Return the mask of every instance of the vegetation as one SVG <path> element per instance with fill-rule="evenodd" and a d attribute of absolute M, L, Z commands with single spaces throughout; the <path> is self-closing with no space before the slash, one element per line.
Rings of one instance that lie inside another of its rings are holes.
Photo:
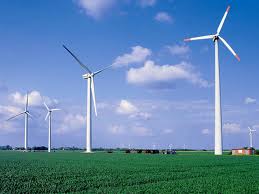
<path fill-rule="evenodd" d="M 175 192 L 180 193 L 258 193 L 259 189 L 259 156 L 232 156 L 226 155 L 219 157 L 214 156 L 212 152 L 179 152 L 175 155 L 149 154 L 128 154 L 121 152 L 115 152 L 111 154 L 105 153 L 85 154 L 78 152 L 59 151 L 54 153 L 38 152 L 30 152 L 26 153 L 13 151 L 0 151 L 0 193 L 63 193 L 67 192 L 80 193 L 90 192 L 91 193 L 141 193 L 145 192 L 152 193 L 171 193 Z"/>

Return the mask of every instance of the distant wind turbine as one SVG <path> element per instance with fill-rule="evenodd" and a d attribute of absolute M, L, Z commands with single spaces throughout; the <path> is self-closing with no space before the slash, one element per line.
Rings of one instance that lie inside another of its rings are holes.
<path fill-rule="evenodd" d="M 190 41 L 208 39 L 212 39 L 215 45 L 215 155 L 222 155 L 222 126 L 221 105 L 221 99 L 220 78 L 220 70 L 218 54 L 218 41 L 221 40 L 223 44 L 227 47 L 230 52 L 236 57 L 239 62 L 241 60 L 240 59 L 233 49 L 230 46 L 223 38 L 219 35 L 223 26 L 225 20 L 229 11 L 230 7 L 229 5 L 218 27 L 217 32 L 216 34 L 198 37 L 185 39 L 185 41 Z"/>
<path fill-rule="evenodd" d="M 49 119 L 49 127 L 48 142 L 48 152 L 51 152 L 51 138 L 52 140 L 51 135 L 52 119 L 52 112 L 61 110 L 62 109 L 53 108 L 55 109 L 50 109 L 44 101 L 44 104 L 48 112 L 45 118 L 45 120 Z"/>
<path fill-rule="evenodd" d="M 28 93 L 27 91 L 26 99 L 25 110 L 22 112 L 16 115 L 11 117 L 8 119 L 6 120 L 8 121 L 13 119 L 23 114 L 24 114 L 25 120 L 24 135 L 25 135 L 24 138 L 24 148 L 26 152 L 28 148 L 28 121 L 29 115 L 32 119 L 32 115 L 29 113 L 28 108 Z"/>
<path fill-rule="evenodd" d="M 253 146 L 253 132 L 257 132 L 256 131 L 255 129 L 250 129 L 252 128 L 248 127 L 249 131 L 250 143 L 250 148 L 254 147 Z"/>
<path fill-rule="evenodd" d="M 95 96 L 94 77 L 95 76 L 105 70 L 111 67 L 113 65 L 110 65 L 106 67 L 105 68 L 95 72 L 93 72 L 78 59 L 64 44 L 63 46 L 70 54 L 79 64 L 87 73 L 83 75 L 83 78 L 88 80 L 87 97 L 87 115 L 86 126 L 87 124 L 86 131 L 86 153 L 91 153 L 92 151 L 92 127 L 91 112 L 91 108 L 92 100 L 93 98 L 93 103 L 96 117 L 97 115 L 96 100 Z M 91 95 L 92 93 L 92 97 Z"/>

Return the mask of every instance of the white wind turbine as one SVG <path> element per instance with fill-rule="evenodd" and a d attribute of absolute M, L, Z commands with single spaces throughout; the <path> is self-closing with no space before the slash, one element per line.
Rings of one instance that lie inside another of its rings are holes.
<path fill-rule="evenodd" d="M 24 138 L 24 148 L 26 152 L 28 148 L 28 121 L 29 115 L 32 119 L 32 115 L 29 113 L 28 108 L 28 93 L 27 91 L 26 99 L 25 110 L 22 112 L 16 115 L 11 117 L 8 119 L 6 120 L 8 121 L 13 119 L 23 114 L 24 114 L 25 120 L 24 135 L 25 135 Z"/>
<path fill-rule="evenodd" d="M 185 39 L 185 41 L 201 40 L 206 39 L 212 39 L 215 45 L 215 155 L 222 155 L 222 126 L 221 105 L 221 98 L 220 79 L 220 71 L 218 51 L 218 41 L 220 40 L 237 59 L 239 61 L 241 60 L 240 59 L 233 49 L 230 46 L 223 38 L 219 35 L 223 26 L 225 20 L 229 11 L 230 7 L 229 5 L 218 27 L 217 32 L 216 34 L 198 37 Z"/>
<path fill-rule="evenodd" d="M 86 153 L 91 153 L 92 151 L 92 124 L 91 115 L 92 109 L 91 111 L 92 100 L 93 98 L 93 102 L 95 113 L 96 117 L 97 116 L 97 112 L 95 95 L 94 78 L 94 76 L 111 67 L 113 65 L 110 65 L 106 67 L 105 68 L 95 72 L 93 72 L 78 59 L 64 44 L 63 46 L 72 56 L 87 73 L 83 75 L 83 78 L 88 80 L 87 95 L 87 108 L 86 133 Z"/>
<path fill-rule="evenodd" d="M 49 125 L 48 142 L 48 152 L 51 152 L 51 135 L 52 119 L 52 112 L 61 110 L 62 109 L 53 108 L 55 109 L 50 109 L 44 101 L 44 104 L 48 112 L 45 118 L 45 120 L 49 119 L 48 123 L 49 121 Z"/>
<path fill-rule="evenodd" d="M 250 129 L 252 128 L 248 127 L 249 131 L 250 141 L 250 148 L 254 147 L 253 146 L 253 132 L 257 132 L 256 131 L 255 129 Z"/>

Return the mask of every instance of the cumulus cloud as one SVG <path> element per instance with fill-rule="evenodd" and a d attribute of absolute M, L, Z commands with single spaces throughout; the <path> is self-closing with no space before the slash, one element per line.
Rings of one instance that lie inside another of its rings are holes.
<path fill-rule="evenodd" d="M 131 53 L 127 53 L 117 57 L 114 62 L 113 65 L 115 67 L 128 66 L 126 65 L 133 64 L 138 64 L 143 62 L 151 55 L 152 51 L 148 49 L 141 46 L 135 46 L 130 49 L 132 49 Z"/>
<path fill-rule="evenodd" d="M 116 1 L 117 0 L 78 0 L 78 5 L 84 10 L 86 14 L 95 19 L 100 19 L 103 15 L 104 14 L 110 10 L 114 5 Z"/>
<path fill-rule="evenodd" d="M 55 132 L 55 133 L 60 134 L 71 133 L 83 128 L 85 124 L 85 117 L 84 117 L 80 114 L 69 114 L 65 116 L 60 126 Z"/>
<path fill-rule="evenodd" d="M 156 0 L 140 0 L 139 2 L 142 7 L 146 7 L 153 6 L 156 4 Z"/>
<path fill-rule="evenodd" d="M 14 122 L 1 122 L 0 125 L 0 134 L 8 134 L 12 133 L 17 132 L 17 127 Z"/>
<path fill-rule="evenodd" d="M 130 126 L 127 126 L 127 127 L 123 125 L 112 125 L 112 126 L 108 128 L 108 130 L 111 134 L 118 135 L 136 136 L 140 137 L 151 136 L 153 135 L 153 133 L 151 129 L 145 127 L 140 124 L 136 124 L 136 123 Z"/>
<path fill-rule="evenodd" d="M 23 112 L 21 111 L 25 111 L 24 110 L 18 107 L 13 106 L 9 106 L 8 104 L 8 106 L 0 105 L 0 115 L 4 115 L 6 118 L 6 116 L 9 117 L 17 114 Z"/>
<path fill-rule="evenodd" d="M 137 68 L 131 68 L 127 73 L 127 79 L 128 83 L 139 85 L 149 85 L 151 86 L 158 83 L 162 85 L 162 84 L 166 84 L 171 83 L 176 80 L 185 80 L 193 84 L 198 85 L 201 87 L 208 87 L 210 86 L 208 82 L 206 80 L 202 79 L 199 73 L 195 72 L 193 66 L 185 62 L 175 65 L 162 65 L 164 66 L 157 65 L 152 61 L 146 61 L 143 67 Z"/>
<path fill-rule="evenodd" d="M 155 19 L 155 20 L 159 22 L 170 23 L 173 21 L 172 17 L 166 12 L 160 12 L 156 14 Z"/>
<path fill-rule="evenodd" d="M 116 110 L 117 110 L 117 113 L 127 115 L 133 114 L 137 112 L 138 110 L 136 106 L 135 106 L 130 102 L 126 100 L 121 100 L 120 104 L 119 105 Z"/>
<path fill-rule="evenodd" d="M 162 134 L 169 135 L 167 134 L 172 134 L 174 130 L 170 129 L 164 129 L 163 131 L 162 129 Z"/>
<path fill-rule="evenodd" d="M 119 134 L 124 134 L 125 132 L 125 127 L 121 125 L 112 125 L 109 129 L 109 131 L 110 133 L 118 135 Z"/>
<path fill-rule="evenodd" d="M 189 46 L 185 45 L 178 45 L 177 44 L 170 46 L 166 46 L 166 47 L 172 55 L 177 56 L 184 56 L 190 52 L 190 50 Z"/>
<path fill-rule="evenodd" d="M 250 97 L 246 97 L 244 103 L 247 104 L 255 104 L 256 103 L 256 99 Z"/>
<path fill-rule="evenodd" d="M 205 135 L 206 135 L 210 134 L 210 130 L 208 129 L 203 129 L 201 133 Z"/>
<path fill-rule="evenodd" d="M 131 130 L 133 134 L 133 135 L 138 136 L 143 136 L 141 137 L 146 136 L 152 136 L 153 134 L 151 129 L 149 128 L 147 128 L 143 126 L 135 125 L 137 126 L 132 127 Z"/>
<path fill-rule="evenodd" d="M 33 91 L 28 94 L 28 101 L 30 106 L 42 106 L 44 100 L 47 104 L 54 105 L 52 104 L 56 104 L 59 102 L 55 99 L 53 99 L 53 100 L 46 96 L 42 96 L 40 92 L 38 91 Z M 19 105 L 25 105 L 27 96 L 26 94 L 24 95 L 19 92 L 16 92 L 9 95 L 9 98 L 11 101 L 12 102 Z"/>
<path fill-rule="evenodd" d="M 121 100 L 117 108 L 116 107 L 116 111 L 118 114 L 125 115 L 129 116 L 129 118 L 140 118 L 146 120 L 150 118 L 151 117 L 151 113 L 150 115 L 149 113 L 140 111 L 139 108 L 137 108 L 134 104 L 127 100 Z"/>
<path fill-rule="evenodd" d="M 229 133 L 237 133 L 241 132 L 241 129 L 240 124 L 234 123 L 225 123 L 223 126 L 223 128 L 224 132 Z"/>

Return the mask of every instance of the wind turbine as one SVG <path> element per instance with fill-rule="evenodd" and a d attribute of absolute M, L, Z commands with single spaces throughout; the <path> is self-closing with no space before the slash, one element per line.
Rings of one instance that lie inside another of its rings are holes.
<path fill-rule="evenodd" d="M 25 135 L 24 138 L 24 148 L 26 152 L 28 148 L 28 121 L 29 115 L 32 119 L 32 115 L 29 113 L 28 108 L 28 93 L 27 91 L 26 99 L 25 110 L 22 112 L 16 115 L 11 117 L 8 119 L 6 120 L 8 121 L 13 119 L 19 116 L 24 114 L 25 119 L 25 123 L 24 134 Z"/>
<path fill-rule="evenodd" d="M 91 116 L 92 108 L 91 110 L 92 100 L 93 100 L 94 109 L 95 111 L 95 115 L 97 116 L 96 100 L 95 96 L 94 77 L 95 76 L 105 70 L 111 67 L 113 65 L 110 65 L 102 69 L 95 72 L 93 72 L 78 59 L 64 44 L 63 46 L 70 54 L 79 64 L 87 73 L 83 75 L 83 78 L 88 80 L 87 91 L 87 111 L 86 130 L 86 153 L 91 153 L 92 151 L 92 123 Z"/>
<path fill-rule="evenodd" d="M 253 132 L 256 132 L 256 130 L 252 129 L 249 127 L 248 126 L 249 131 L 250 141 L 250 148 L 254 147 L 253 146 Z"/>
<path fill-rule="evenodd" d="M 190 41 L 208 39 L 212 39 L 215 45 L 215 155 L 222 155 L 222 126 L 221 105 L 221 99 L 220 78 L 220 72 L 218 48 L 218 44 L 219 40 L 225 45 L 232 54 L 236 57 L 239 62 L 240 58 L 226 41 L 225 39 L 224 39 L 219 35 L 223 26 L 225 20 L 229 11 L 230 7 L 229 5 L 218 27 L 216 34 L 203 36 L 199 37 L 185 39 L 184 41 Z"/>
<path fill-rule="evenodd" d="M 61 110 L 62 109 L 53 108 L 55 109 L 50 109 L 44 101 L 44 104 L 48 112 L 45 118 L 45 120 L 49 119 L 49 127 L 48 142 L 48 152 L 51 152 L 51 130 L 52 122 L 51 124 L 52 120 L 52 112 Z"/>

